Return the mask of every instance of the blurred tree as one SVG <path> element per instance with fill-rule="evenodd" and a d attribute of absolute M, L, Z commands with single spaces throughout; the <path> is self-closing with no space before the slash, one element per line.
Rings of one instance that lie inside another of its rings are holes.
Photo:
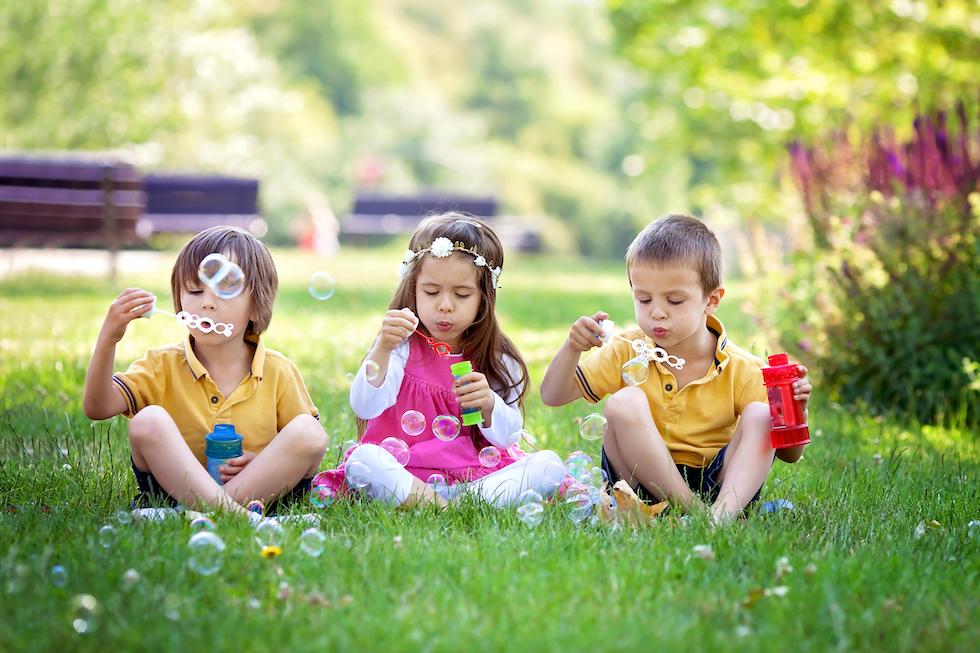
<path fill-rule="evenodd" d="M 980 13 L 976 3 L 965 0 L 876 0 L 856 3 L 845 0 L 794 0 L 777 4 L 751 0 L 607 0 L 621 54 L 647 74 L 646 99 L 652 110 L 671 117 L 674 128 L 666 138 L 675 146 L 678 138 L 685 144 L 691 164 L 690 182 L 695 203 L 702 208 L 719 201 L 760 216 L 775 217 L 786 207 L 773 205 L 774 174 L 784 157 L 784 146 L 789 136 L 814 136 L 850 121 L 858 129 L 886 116 L 901 121 L 914 115 L 917 106 L 942 106 L 975 93 L 980 47 Z"/>

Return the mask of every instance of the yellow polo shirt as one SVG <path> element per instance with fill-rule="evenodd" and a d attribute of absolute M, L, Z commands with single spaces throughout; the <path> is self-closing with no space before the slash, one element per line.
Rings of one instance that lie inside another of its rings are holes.
<path fill-rule="evenodd" d="M 148 405 L 161 406 L 170 414 L 193 453 L 204 464 L 205 437 L 218 423 L 231 423 L 243 437 L 243 448 L 257 454 L 296 416 L 306 414 L 319 416 L 296 366 L 280 353 L 266 349 L 258 337 L 247 336 L 245 341 L 255 346 L 250 372 L 227 398 L 220 392 L 204 366 L 194 354 L 189 334 L 184 342 L 147 351 L 142 358 L 133 362 L 127 371 L 113 375 L 114 385 L 126 400 L 127 408 L 124 414 L 131 417 Z"/>
<path fill-rule="evenodd" d="M 733 436 L 738 418 L 749 403 L 768 401 L 761 374 L 762 360 L 731 343 L 721 322 L 713 316 L 707 316 L 707 328 L 717 339 L 714 362 L 704 377 L 693 381 L 679 391 L 671 368 L 660 363 L 651 363 L 649 380 L 638 386 L 646 395 L 653 419 L 670 452 L 675 463 L 696 467 L 706 467 Z M 593 404 L 627 385 L 621 378 L 622 365 L 637 355 L 632 348 L 632 340 L 639 338 L 652 342 L 638 329 L 621 334 L 576 367 L 576 380 L 582 396 Z"/>

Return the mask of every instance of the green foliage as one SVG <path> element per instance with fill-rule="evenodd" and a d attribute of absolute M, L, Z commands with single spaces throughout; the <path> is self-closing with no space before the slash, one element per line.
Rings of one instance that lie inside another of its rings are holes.
<path fill-rule="evenodd" d="M 813 302 L 809 308 L 797 306 L 817 336 L 814 344 L 825 383 L 847 401 L 861 400 L 881 411 L 896 407 L 926 421 L 957 414 L 971 424 L 980 423 L 980 401 L 973 378 L 974 362 L 980 359 L 980 276 L 980 168 L 974 162 L 980 141 L 960 105 L 958 130 L 948 123 L 945 114 L 917 117 L 915 138 L 895 144 L 886 130 L 856 144 L 840 136 L 810 148 L 792 144 L 793 168 L 807 207 L 815 242 L 814 265 L 803 268 L 810 274 L 795 277 L 795 285 L 808 287 L 801 298 Z"/>
<path fill-rule="evenodd" d="M 622 55 L 647 74 L 645 93 L 648 103 L 673 122 L 673 128 L 651 145 L 655 148 L 679 142 L 692 161 L 691 192 L 695 205 L 707 210 L 717 203 L 781 225 L 789 207 L 772 182 L 783 161 L 783 146 L 788 136 L 824 136 L 827 124 L 853 123 L 863 128 L 887 116 L 897 125 L 914 114 L 918 107 L 949 106 L 958 98 L 975 96 L 980 40 L 980 12 L 970 0 L 948 0 L 852 2 L 848 0 L 796 0 L 776 3 L 751 0 L 609 0 L 610 16 Z"/>

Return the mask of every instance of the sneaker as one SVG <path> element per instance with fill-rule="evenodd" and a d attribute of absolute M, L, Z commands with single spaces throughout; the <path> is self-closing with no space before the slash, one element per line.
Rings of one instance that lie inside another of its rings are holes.
<path fill-rule="evenodd" d="M 134 520 L 143 521 L 163 521 L 172 517 L 176 518 L 180 515 L 174 508 L 139 508 L 132 510 L 132 515 Z"/>

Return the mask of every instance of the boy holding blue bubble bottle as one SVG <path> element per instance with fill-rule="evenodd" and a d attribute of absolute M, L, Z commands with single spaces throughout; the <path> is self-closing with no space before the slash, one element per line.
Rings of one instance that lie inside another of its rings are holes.
<path fill-rule="evenodd" d="M 268 249 L 248 232 L 230 227 L 215 227 L 199 233 L 182 248 L 172 270 L 171 283 L 177 320 L 189 330 L 184 342 L 149 350 L 124 373 L 113 374 L 115 349 L 131 321 L 157 312 L 154 295 L 142 289 L 126 289 L 111 304 L 97 340 L 84 385 L 84 411 L 90 419 L 100 420 L 123 414 L 130 418 L 128 431 L 133 471 L 140 491 L 133 504 L 142 507 L 151 499 L 174 505 L 198 505 L 240 513 L 251 500 L 270 502 L 307 491 L 327 447 L 327 438 L 298 369 L 289 359 L 265 347 L 259 336 L 270 324 L 279 279 Z M 206 466 L 205 448 L 213 473 Z"/>
<path fill-rule="evenodd" d="M 792 464 L 802 456 L 804 445 L 774 450 L 770 437 L 771 419 L 760 359 L 733 344 L 715 313 L 725 292 L 721 284 L 721 249 L 714 235 L 702 222 L 690 216 L 671 215 L 649 224 L 634 240 L 626 253 L 627 267 L 638 329 L 620 334 L 580 364 L 580 355 L 602 344 L 604 311 L 579 318 L 572 326 L 568 338 L 553 359 L 540 386 L 544 404 L 559 406 L 581 397 L 592 404 L 611 394 L 604 411 L 608 424 L 603 438 L 602 463 L 611 484 L 623 478 L 646 500 L 666 500 L 686 510 L 710 502 L 714 521 L 729 521 L 758 497 L 775 457 Z M 805 407 L 812 389 L 803 366 L 799 366 L 800 377 L 792 386 L 793 399 Z"/>

